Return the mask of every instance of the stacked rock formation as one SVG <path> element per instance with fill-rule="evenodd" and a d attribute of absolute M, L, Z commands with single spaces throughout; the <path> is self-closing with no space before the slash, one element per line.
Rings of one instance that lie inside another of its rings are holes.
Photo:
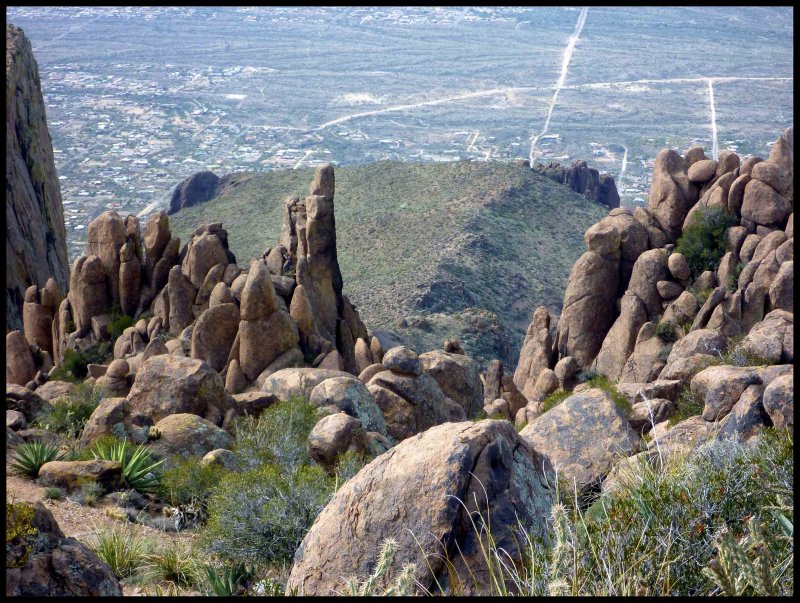
<path fill-rule="evenodd" d="M 572 190 L 612 209 L 619 207 L 620 199 L 614 179 L 608 174 L 600 174 L 596 168 L 589 168 L 584 160 L 578 160 L 568 167 L 555 162 L 547 164 L 535 164 L 533 169 L 549 178 L 567 186 Z"/>
<path fill-rule="evenodd" d="M 613 458 L 604 455 L 610 450 L 627 457 L 639 453 L 647 457 L 686 450 L 713 436 L 748 439 L 765 427 L 793 425 L 792 371 L 793 355 L 793 128 L 789 128 L 772 146 L 768 161 L 754 156 L 743 161 L 731 151 L 723 151 L 715 161 L 706 157 L 701 147 L 693 147 L 682 156 L 672 149 L 658 153 L 646 208 L 617 208 L 585 232 L 586 251 L 574 265 L 566 287 L 563 310 L 553 335 L 546 307 L 537 308 L 525 340 L 514 380 L 529 402 L 515 416 L 521 435 L 548 457 L 565 478 L 575 479 L 579 491 L 597 487 L 611 471 Z M 685 231 L 716 209 L 735 223 L 724 232 L 726 250 L 715 269 L 693 275 L 686 257 L 675 251 L 675 244 Z M 672 416 L 682 390 L 704 404 L 703 412 L 670 428 L 665 421 Z M 600 375 L 633 407 L 625 413 L 614 407 L 607 389 L 587 389 L 580 372 Z M 557 390 L 573 394 L 543 415 L 542 401 Z M 638 435 L 652 430 L 656 433 L 646 450 Z"/>
<path fill-rule="evenodd" d="M 60 188 L 53 157 L 52 141 L 47 127 L 45 110 L 37 64 L 33 56 L 30 43 L 21 29 L 9 24 L 6 31 L 7 44 L 6 65 L 6 209 L 7 227 L 6 266 L 6 323 L 9 330 L 22 328 L 22 307 L 26 290 L 33 285 L 43 287 L 51 277 L 60 290 L 66 290 L 69 273 L 66 243 L 66 234 Z"/>

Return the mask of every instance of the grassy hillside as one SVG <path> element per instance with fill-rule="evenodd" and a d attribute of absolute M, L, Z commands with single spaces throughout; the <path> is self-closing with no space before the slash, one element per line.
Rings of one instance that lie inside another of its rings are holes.
<path fill-rule="evenodd" d="M 336 213 L 338 252 L 346 292 L 371 330 L 388 330 L 421 351 L 441 346 L 442 337 L 460 337 L 468 352 L 487 362 L 494 356 L 515 364 L 533 308 L 544 303 L 558 313 L 570 267 L 584 249 L 582 235 L 586 228 L 604 216 L 607 210 L 524 167 L 501 162 L 464 162 L 423 164 L 387 162 L 336 168 Z M 281 221 L 282 202 L 290 193 L 305 196 L 314 171 L 306 169 L 232 175 L 216 199 L 170 216 L 172 228 L 184 240 L 198 224 L 222 221 L 228 231 L 230 245 L 242 266 L 277 242 Z"/>

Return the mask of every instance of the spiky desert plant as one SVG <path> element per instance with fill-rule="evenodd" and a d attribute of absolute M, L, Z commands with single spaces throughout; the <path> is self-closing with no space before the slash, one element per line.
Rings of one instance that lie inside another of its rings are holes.
<path fill-rule="evenodd" d="M 416 567 L 414 563 L 406 563 L 392 582 L 389 576 L 389 571 L 392 565 L 398 544 L 396 540 L 390 538 L 385 540 L 379 553 L 377 563 L 374 572 L 362 581 L 354 576 L 346 579 L 346 594 L 353 596 L 404 596 L 413 594 L 412 589 Z"/>
<path fill-rule="evenodd" d="M 155 460 L 150 452 L 144 445 L 140 445 L 131 451 L 127 441 L 115 442 L 99 441 L 92 449 L 92 454 L 95 459 L 116 461 L 122 464 L 124 477 L 129 486 L 141 492 L 153 492 L 157 490 L 160 484 L 160 476 L 158 469 L 164 463 L 164 459 Z"/>
<path fill-rule="evenodd" d="M 95 541 L 89 544 L 93 552 L 110 567 L 115 576 L 122 578 L 130 576 L 145 564 L 153 545 L 151 541 L 137 536 L 130 530 L 113 529 L 100 531 L 96 536 Z"/>
<path fill-rule="evenodd" d="M 225 567 L 219 571 L 214 565 L 207 565 L 203 566 L 208 589 L 216 596 L 233 596 L 244 590 L 248 581 L 252 579 L 253 573 L 251 569 L 246 566 L 244 562 L 239 562 Z"/>
<path fill-rule="evenodd" d="M 59 447 L 53 444 L 42 441 L 34 441 L 20 444 L 15 448 L 14 455 L 12 459 L 11 468 L 16 472 L 36 478 L 42 465 L 48 462 L 61 459 L 63 455 L 59 452 Z"/>

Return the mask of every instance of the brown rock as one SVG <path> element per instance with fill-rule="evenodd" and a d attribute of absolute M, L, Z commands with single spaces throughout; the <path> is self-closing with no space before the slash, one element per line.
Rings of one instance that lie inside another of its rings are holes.
<path fill-rule="evenodd" d="M 6 391 L 6 395 L 7 409 L 21 412 L 29 422 L 33 421 L 37 415 L 52 408 L 51 404 L 43 399 L 34 392 L 22 386 L 12 383 L 7 380 Z"/>
<path fill-rule="evenodd" d="M 672 366 L 680 359 L 684 359 L 697 354 L 707 354 L 715 356 L 725 349 L 727 343 L 726 339 L 723 335 L 716 331 L 708 329 L 700 329 L 691 332 L 687 335 L 679 340 L 674 344 L 668 357 L 667 362 L 660 376 L 661 379 L 672 379 L 668 375 Z"/>
<path fill-rule="evenodd" d="M 438 384 L 444 395 L 452 400 L 462 407 L 468 418 L 476 417 L 483 404 L 484 396 L 483 387 L 480 377 L 480 368 L 477 362 L 465 355 L 434 350 L 423 354 L 419 356 L 423 371 L 434 379 Z"/>
<path fill-rule="evenodd" d="M 545 368 L 549 368 L 553 359 L 553 341 L 550 332 L 550 323 L 551 319 L 546 306 L 539 306 L 534 312 L 532 321 L 528 327 L 526 335 L 520 354 L 520 358 L 514 374 L 514 381 L 518 389 L 528 398 L 533 395 L 533 388 L 540 372 Z"/>
<path fill-rule="evenodd" d="M 621 309 L 620 314 L 609 331 L 595 360 L 596 371 L 608 378 L 615 381 L 619 378 L 628 359 L 635 347 L 637 336 L 642 326 L 647 320 L 647 310 L 645 305 L 637 295 L 630 288 L 623 296 L 620 303 Z"/>
<path fill-rule="evenodd" d="M 167 416 L 157 422 L 154 427 L 160 434 L 160 437 L 149 444 L 149 448 L 163 455 L 202 456 L 215 449 L 233 447 L 234 440 L 227 432 L 199 416 L 188 413 L 179 413 Z"/>
<path fill-rule="evenodd" d="M 567 390 L 571 389 L 575 383 L 575 377 L 580 368 L 577 362 L 573 357 L 569 356 L 561 359 L 557 362 L 553 370 L 559 382 L 559 385 L 562 389 Z"/>
<path fill-rule="evenodd" d="M 624 396 L 633 405 L 643 402 L 647 399 L 651 400 L 656 399 L 665 399 L 676 401 L 683 382 L 679 380 L 658 380 L 648 383 L 620 383 L 616 386 L 619 393 Z"/>
<path fill-rule="evenodd" d="M 76 384 L 68 382 L 53 380 L 46 383 L 36 389 L 36 394 L 43 399 L 52 404 L 59 400 L 73 396 L 78 392 Z"/>
<path fill-rule="evenodd" d="M 82 433 L 80 443 L 83 448 L 87 447 L 100 438 L 111 435 L 121 439 L 129 439 L 138 444 L 148 442 L 149 428 L 152 424 L 152 420 L 140 414 L 132 413 L 126 399 L 121 397 L 109 397 L 101 400 L 98 406 L 93 412 L 86 424 Z"/>
<path fill-rule="evenodd" d="M 246 388 L 248 383 L 246 378 L 241 370 L 238 359 L 232 359 L 228 365 L 225 381 L 225 390 L 231 394 L 237 394 L 241 392 Z"/>
<path fill-rule="evenodd" d="M 761 382 L 757 372 L 753 368 L 728 366 L 723 365 L 706 368 L 695 376 L 691 382 L 691 392 L 697 399 L 702 400 L 705 405 L 702 415 L 706 421 L 719 421 L 728 413 L 747 387 L 754 384 L 760 385 Z"/>
<path fill-rule="evenodd" d="M 370 341 L 370 349 L 374 363 L 382 363 L 384 352 L 383 348 L 380 342 L 377 337 L 373 336 Z"/>
<path fill-rule="evenodd" d="M 683 223 L 688 211 L 695 203 L 697 199 L 697 189 L 691 184 L 686 171 L 686 164 L 684 160 L 675 150 L 666 150 L 659 151 L 654 163 L 653 177 L 648 197 L 648 206 L 669 241 L 674 241 L 680 236 Z"/>
<path fill-rule="evenodd" d="M 252 320 L 241 320 L 239 326 L 239 361 L 243 372 L 248 381 L 254 381 L 263 370 L 282 354 L 299 345 L 298 327 L 286 311 L 280 310 L 275 312 L 266 319 Z"/>
<path fill-rule="evenodd" d="M 380 372 L 387 370 L 385 366 L 379 363 L 375 363 L 367 367 L 358 377 L 361 382 L 365 384 L 369 382 L 373 376 Z"/>
<path fill-rule="evenodd" d="M 99 257 L 91 255 L 78 258 L 73 265 L 70 277 L 70 284 L 68 297 L 77 332 L 81 335 L 86 334 L 91 326 L 91 318 L 104 312 L 108 305 L 108 291 L 106 283 L 107 274 L 103 262 Z M 115 280 L 119 274 L 115 273 Z"/>
<path fill-rule="evenodd" d="M 676 408 L 675 402 L 667 399 L 654 398 L 634 404 L 628 417 L 629 424 L 637 433 L 644 434 L 649 432 L 655 424 L 664 422 L 674 415 Z"/>
<path fill-rule="evenodd" d="M 125 224 L 116 211 L 106 211 L 89 223 L 87 230 L 87 241 L 86 256 L 96 256 L 101 260 L 107 280 L 107 294 L 111 305 L 120 304 L 119 286 L 120 260 L 120 249 L 126 242 Z"/>
<path fill-rule="evenodd" d="M 314 388 L 324 380 L 340 376 L 353 377 L 342 371 L 327 370 L 314 368 L 288 368 L 273 373 L 266 379 L 261 387 L 261 392 L 273 395 L 276 400 L 288 401 L 293 397 L 309 398 Z"/>
<path fill-rule="evenodd" d="M 773 425 L 777 428 L 787 428 L 791 430 L 793 427 L 793 373 L 788 374 L 777 378 L 767 385 L 763 395 L 763 406 Z"/>
<path fill-rule="evenodd" d="M 294 347 L 280 355 L 269 365 L 261 372 L 254 382 L 255 387 L 260 388 L 268 377 L 277 371 L 289 368 L 301 367 L 304 362 L 303 355 L 299 348 Z"/>
<path fill-rule="evenodd" d="M 400 374 L 417 375 L 422 374 L 422 365 L 418 355 L 410 349 L 404 346 L 397 346 L 387 351 L 384 355 L 382 363 L 387 369 Z"/>
<path fill-rule="evenodd" d="M 350 376 L 346 377 L 333 377 L 325 380 L 314 387 L 308 400 L 315 406 L 320 408 L 329 407 L 334 407 L 352 417 L 358 419 L 364 430 L 379 433 L 383 435 L 387 435 L 387 427 L 381 412 L 366 386 L 357 378 Z"/>
<path fill-rule="evenodd" d="M 125 481 L 122 471 L 122 463 L 116 461 L 100 460 L 95 459 L 88 461 L 52 461 L 42 464 L 38 476 L 43 485 L 63 487 L 69 490 L 76 488 L 87 482 L 94 482 L 104 487 L 108 491 L 124 488 Z"/>
<path fill-rule="evenodd" d="M 718 162 L 710 159 L 706 159 L 695 162 L 688 168 L 688 172 L 687 174 L 689 181 L 700 184 L 702 184 L 714 177 L 716 173 Z"/>
<path fill-rule="evenodd" d="M 699 415 L 685 420 L 664 431 L 648 443 L 648 452 L 656 455 L 659 451 L 664 460 L 685 455 L 713 436 L 714 426 L 712 422 L 706 421 Z"/>
<path fill-rule="evenodd" d="M 781 265 L 776 278 L 769 287 L 769 299 L 772 308 L 783 310 L 789 312 L 793 312 L 793 261 L 786 261 Z"/>
<path fill-rule="evenodd" d="M 683 284 L 688 282 L 690 275 L 690 270 L 687 262 L 684 256 L 678 252 L 674 252 L 669 255 L 667 259 L 668 268 L 674 279 Z"/>
<path fill-rule="evenodd" d="M 751 177 L 760 181 L 772 188 L 780 194 L 785 194 L 792 190 L 792 172 L 781 165 L 775 162 L 768 160 L 759 163 L 752 168 Z"/>
<path fill-rule="evenodd" d="M 239 326 L 239 310 L 235 303 L 227 303 L 208 308 L 198 319 L 192 332 L 191 357 L 205 361 L 212 368 L 219 372 L 224 368 Z"/>
<path fill-rule="evenodd" d="M 481 421 L 441 425 L 398 445 L 376 459 L 339 489 L 332 500 L 319 516 L 299 547 L 286 587 L 304 595 L 329 595 L 341 586 L 341 576 L 356 575 L 360 580 L 370 574 L 384 540 L 390 536 L 398 541 L 394 562 L 398 568 L 412 562 L 416 565 L 415 582 L 432 592 L 439 583 L 446 594 L 451 591 L 450 577 L 442 556 L 442 542 L 447 542 L 451 567 L 467 595 L 489 591 L 489 574 L 471 529 L 459 527 L 469 525 L 468 512 L 484 511 L 494 517 L 514 517 L 513 522 L 496 521 L 492 526 L 493 541 L 514 559 L 523 555 L 512 528 L 517 522 L 534 533 L 541 532 L 550 510 L 546 484 L 553 475 L 542 475 L 542 459 L 521 440 L 510 423 L 502 421 Z"/>
<path fill-rule="evenodd" d="M 781 195 L 773 188 L 759 180 L 753 179 L 746 185 L 741 212 L 742 218 L 758 224 L 770 226 L 774 225 L 782 228 L 792 211 L 791 202 Z"/>
<path fill-rule="evenodd" d="M 308 451 L 312 459 L 325 469 L 330 475 L 334 474 L 338 456 L 349 451 L 364 453 L 367 448 L 367 441 L 366 434 L 359 420 L 343 412 L 339 412 L 322 418 L 308 435 Z"/>
<path fill-rule="evenodd" d="M 193 235 L 188 244 L 187 250 L 181 268 L 194 288 L 199 289 L 202 285 L 210 269 L 217 264 L 227 265 L 229 261 L 225 246 L 218 236 L 223 232 L 227 241 L 226 231 L 210 232 L 208 227 L 201 227 L 200 232 Z"/>
<path fill-rule="evenodd" d="M 764 386 L 760 384 L 755 384 L 747 387 L 741 395 L 730 411 L 720 423 L 720 429 L 717 437 L 721 439 L 733 438 L 747 440 L 763 430 L 770 422 L 762 402 L 762 397 L 764 390 Z"/>
<path fill-rule="evenodd" d="M 150 417 L 155 421 L 172 414 L 183 413 L 205 414 L 210 405 L 226 410 L 229 405 L 221 378 L 210 366 L 200 360 L 178 357 L 171 355 L 160 355 L 149 359 L 142 364 L 128 398 L 131 409 Z"/>
<path fill-rule="evenodd" d="M 559 475 L 574 483 L 579 493 L 583 493 L 601 481 L 607 474 L 620 455 L 628 456 L 637 452 L 641 445 L 640 437 L 629 425 L 627 419 L 608 394 L 596 387 L 571 396 L 526 426 L 520 433 L 520 437 L 532 447 L 548 457 Z"/>
<path fill-rule="evenodd" d="M 240 306 L 241 318 L 249 321 L 265 319 L 272 315 L 278 308 L 276 296 L 273 284 L 266 266 L 263 261 L 257 260 L 251 263 L 247 279 L 241 293 L 241 302 Z"/>
<path fill-rule="evenodd" d="M 372 355 L 369 346 L 365 340 L 361 338 L 358 338 L 355 343 L 355 361 L 359 374 L 365 370 L 369 366 L 373 364 Z"/>
<path fill-rule="evenodd" d="M 192 305 L 196 295 L 195 290 L 191 283 L 182 272 L 180 266 L 173 266 L 169 273 L 168 283 L 167 287 L 169 302 L 169 317 L 168 322 L 170 330 L 174 332 L 179 332 L 193 322 L 194 318 L 192 311 Z"/>
<path fill-rule="evenodd" d="M 13 431 L 21 430 L 27 428 L 27 422 L 24 414 L 18 411 L 14 410 L 6 410 L 6 424 L 7 428 Z"/>
<path fill-rule="evenodd" d="M 663 358 L 667 345 L 655 332 L 655 325 L 651 322 L 646 322 L 640 327 L 632 350 L 619 374 L 619 383 L 629 383 L 648 382 L 654 380 L 665 366 Z"/>
<path fill-rule="evenodd" d="M 766 315 L 763 320 L 756 324 L 742 341 L 739 347 L 742 352 L 760 358 L 769 363 L 793 363 L 793 313 L 783 310 L 775 310 Z"/>
<path fill-rule="evenodd" d="M 12 331 L 6 335 L 6 380 L 7 384 L 14 384 L 23 386 L 34 378 L 36 370 L 32 353 L 24 334 L 20 331 Z"/>

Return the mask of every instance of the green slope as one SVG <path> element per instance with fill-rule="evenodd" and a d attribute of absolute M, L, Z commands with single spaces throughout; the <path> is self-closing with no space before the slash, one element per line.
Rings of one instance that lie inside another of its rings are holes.
<path fill-rule="evenodd" d="M 371 330 L 389 330 L 421 351 L 441 346 L 442 337 L 459 337 L 469 353 L 485 361 L 497 356 L 514 366 L 534 307 L 545 304 L 558 313 L 570 267 L 584 249 L 582 233 L 608 211 L 527 168 L 503 162 L 462 162 L 425 164 L 386 162 L 336 168 L 336 213 L 338 254 L 346 292 Z M 281 221 L 282 202 L 289 194 L 306 195 L 313 169 L 232 174 L 216 199 L 170 216 L 172 228 L 184 242 L 198 224 L 222 221 L 229 234 L 229 243 L 242 266 L 277 242 Z"/>

